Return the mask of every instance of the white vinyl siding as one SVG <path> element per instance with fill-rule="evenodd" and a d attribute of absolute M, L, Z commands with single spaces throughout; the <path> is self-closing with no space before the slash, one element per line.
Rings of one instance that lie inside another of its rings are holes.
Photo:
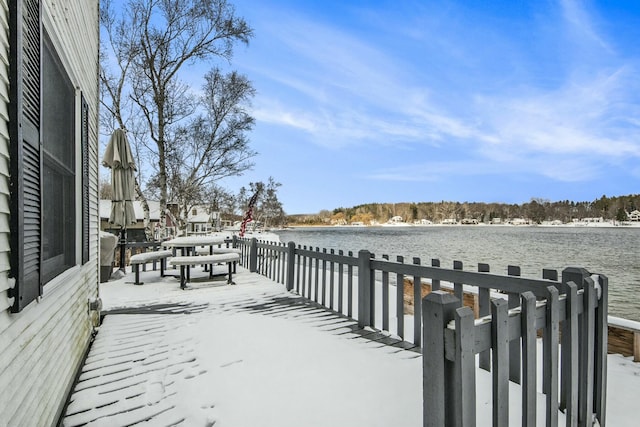
<path fill-rule="evenodd" d="M 79 108 L 76 114 L 76 169 L 77 207 L 76 234 L 79 240 L 76 249 L 76 265 L 44 285 L 42 297 L 26 306 L 20 313 L 12 314 L 9 309 L 13 303 L 7 292 L 14 285 L 10 277 L 10 207 L 9 176 L 10 170 L 9 109 L 9 63 L 8 8 L 10 0 L 0 0 L 0 415 L 0 426 L 27 425 L 42 426 L 55 425 L 90 340 L 93 320 L 88 313 L 88 300 L 98 295 L 99 249 L 98 169 L 98 0 L 45 0 L 43 6 L 43 22 L 71 82 L 77 89 L 78 107 L 81 93 L 87 103 L 89 110 L 89 216 L 89 261 L 82 265 L 81 168 Z"/>

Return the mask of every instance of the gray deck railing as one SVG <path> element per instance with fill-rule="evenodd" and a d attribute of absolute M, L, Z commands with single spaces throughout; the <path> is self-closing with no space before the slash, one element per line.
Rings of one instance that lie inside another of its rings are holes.
<path fill-rule="evenodd" d="M 491 371 L 493 426 L 509 425 L 509 383 L 519 385 L 522 396 L 521 415 L 523 426 L 535 425 L 539 410 L 544 412 L 547 426 L 558 426 L 558 409 L 563 412 L 568 425 L 590 425 L 596 420 L 604 427 L 606 408 L 607 301 L 607 277 L 593 275 L 581 268 L 563 269 L 560 281 L 556 270 L 543 270 L 542 279 L 520 278 L 518 267 L 510 266 L 506 275 L 490 274 L 488 265 L 479 263 L 477 272 L 465 271 L 461 262 L 455 261 L 452 269 L 441 268 L 437 258 L 423 266 L 419 257 L 406 264 L 401 256 L 392 262 L 387 255 L 377 258 L 367 250 L 361 250 L 357 255 L 297 246 L 292 242 L 285 244 L 235 238 L 234 245 L 242 249 L 241 264 L 284 285 L 289 290 L 358 321 L 359 327 L 372 327 L 422 346 L 424 370 L 423 394 L 425 426 L 476 425 L 476 354 L 479 368 Z M 408 304 L 413 306 L 414 318 L 405 315 L 405 290 L 410 292 Z M 537 366 L 542 366 L 542 390 L 536 389 Z M 545 393 L 545 408 L 536 407 L 537 393 Z M 542 361 L 537 360 L 537 336 L 542 336 Z M 423 283 L 430 281 L 431 292 L 423 298 Z M 471 295 L 473 309 L 462 304 Z"/>

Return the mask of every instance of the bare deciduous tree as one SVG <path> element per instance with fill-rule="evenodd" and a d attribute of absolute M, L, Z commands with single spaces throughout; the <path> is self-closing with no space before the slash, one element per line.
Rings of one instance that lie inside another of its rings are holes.
<path fill-rule="evenodd" d="M 167 156 L 168 186 L 173 196 L 173 200 L 179 203 L 183 212 L 188 212 L 194 204 L 203 204 L 207 190 L 218 179 L 241 174 L 254 165 L 250 160 L 256 153 L 249 146 L 248 133 L 253 128 L 254 120 L 246 110 L 255 91 L 248 79 L 234 71 L 224 75 L 217 67 L 205 76 L 204 94 L 201 99 L 205 113 L 194 120 L 176 134 L 176 140 L 179 141 Z"/>
<path fill-rule="evenodd" d="M 242 18 L 237 17 L 233 6 L 227 0 L 129 0 L 118 17 L 111 5 L 111 0 L 103 0 L 101 7 L 101 20 L 103 28 L 108 35 L 109 49 L 102 50 L 102 80 L 104 88 L 103 94 L 107 94 L 112 102 L 105 112 L 113 116 L 119 126 L 125 127 L 124 110 L 130 108 L 133 113 L 129 117 L 142 118 L 145 124 L 146 136 L 153 143 L 148 145 L 155 159 L 152 163 L 156 170 L 157 187 L 159 191 L 161 223 L 164 231 L 167 200 L 168 158 L 176 148 L 180 136 L 179 123 L 196 110 L 196 101 L 189 93 L 188 86 L 179 79 L 179 72 L 185 67 L 195 63 L 217 57 L 229 61 L 232 56 L 234 43 L 248 43 L 253 31 Z"/>

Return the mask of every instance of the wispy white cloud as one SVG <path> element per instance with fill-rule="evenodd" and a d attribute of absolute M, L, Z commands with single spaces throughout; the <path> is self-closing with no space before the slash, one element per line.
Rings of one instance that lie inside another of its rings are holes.
<path fill-rule="evenodd" d="M 560 4 L 566 24 L 573 41 L 580 45 L 590 49 L 599 48 L 609 52 L 613 52 L 613 50 L 607 41 L 599 34 L 594 21 L 594 15 L 589 13 L 584 2 L 578 2 L 571 0 L 561 0 Z"/>
<path fill-rule="evenodd" d="M 501 98 L 497 97 L 478 99 L 478 107 L 484 111 L 484 119 L 492 132 L 504 147 L 525 154 L 529 152 L 566 155 L 591 153 L 595 156 L 602 156 L 615 158 L 629 156 L 640 157 L 640 128 L 634 122 L 640 110 L 637 106 L 633 106 L 628 96 L 629 89 L 634 86 L 635 73 L 622 69 L 613 73 L 596 77 L 589 81 L 581 80 L 567 82 L 566 86 L 555 91 L 536 91 L 532 93 Z"/>
<path fill-rule="evenodd" d="M 315 144 L 335 149 L 364 144 L 376 146 L 424 144 L 466 160 L 428 163 L 419 167 L 423 172 L 407 177 L 406 168 L 382 169 L 367 175 L 369 179 L 428 181 L 456 174 L 474 176 L 523 172 L 540 175 L 564 182 L 592 179 L 604 173 L 603 164 L 614 164 L 622 159 L 640 157 L 640 105 L 635 94 L 640 90 L 637 65 L 616 57 L 605 36 L 598 32 L 598 19 L 580 4 L 563 0 L 556 19 L 564 23 L 565 31 L 557 34 L 557 43 L 573 46 L 580 51 L 555 58 L 564 72 L 551 71 L 549 78 L 536 72 L 518 73 L 540 60 L 554 60 L 548 56 L 540 59 L 528 52 L 530 40 L 519 40 L 509 33 L 490 27 L 491 23 L 473 24 L 473 31 L 465 34 L 465 24 L 474 20 L 472 15 L 450 22 L 427 20 L 445 34 L 456 34 L 456 49 L 445 56 L 449 70 L 438 65 L 437 59 L 417 60 L 365 39 L 356 31 L 302 15 L 283 13 L 263 28 L 271 42 L 278 45 L 274 60 L 279 64 L 277 68 L 262 67 L 261 75 L 276 85 L 256 105 L 255 115 L 258 120 L 299 130 Z M 481 33 L 484 24 L 491 42 L 479 56 L 485 55 L 484 62 L 474 59 L 472 46 L 482 46 L 482 39 L 464 47 L 459 44 Z M 410 35 L 412 43 L 429 43 L 429 34 L 436 34 L 435 27 L 420 31 L 402 27 L 394 36 L 401 38 Z M 487 56 L 512 64 L 513 75 L 495 75 L 496 69 L 487 66 Z M 441 49 L 448 42 L 440 36 L 425 51 Z M 545 26 L 546 20 L 538 18 L 530 23 Z M 471 85 L 464 76 L 468 70 L 474 71 L 469 77 L 475 84 Z M 531 28 L 531 34 L 544 33 L 544 29 Z M 393 31 L 393 26 L 386 26 L 380 31 Z M 599 53 L 582 62 L 586 54 Z"/>

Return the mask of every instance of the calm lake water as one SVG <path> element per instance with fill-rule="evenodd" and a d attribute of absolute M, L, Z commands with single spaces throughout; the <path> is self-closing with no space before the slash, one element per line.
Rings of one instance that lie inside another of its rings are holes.
<path fill-rule="evenodd" d="M 356 252 L 365 248 L 379 256 L 386 253 L 392 260 L 399 254 L 410 262 L 413 257 L 420 257 L 423 264 L 429 264 L 432 258 L 439 258 L 442 267 L 452 268 L 454 260 L 462 261 L 465 270 L 476 271 L 478 262 L 490 264 L 492 273 L 506 274 L 508 264 L 520 266 L 523 277 L 541 278 L 543 268 L 560 270 L 569 266 L 583 267 L 593 273 L 600 273 L 609 277 L 609 311 L 611 315 L 640 321 L 640 256 L 640 228 L 624 227 L 599 228 L 595 227 L 527 227 L 497 226 L 434 226 L 430 227 L 318 227 L 298 228 L 276 231 L 283 243 L 292 241 L 299 245 L 331 249 Z"/>

